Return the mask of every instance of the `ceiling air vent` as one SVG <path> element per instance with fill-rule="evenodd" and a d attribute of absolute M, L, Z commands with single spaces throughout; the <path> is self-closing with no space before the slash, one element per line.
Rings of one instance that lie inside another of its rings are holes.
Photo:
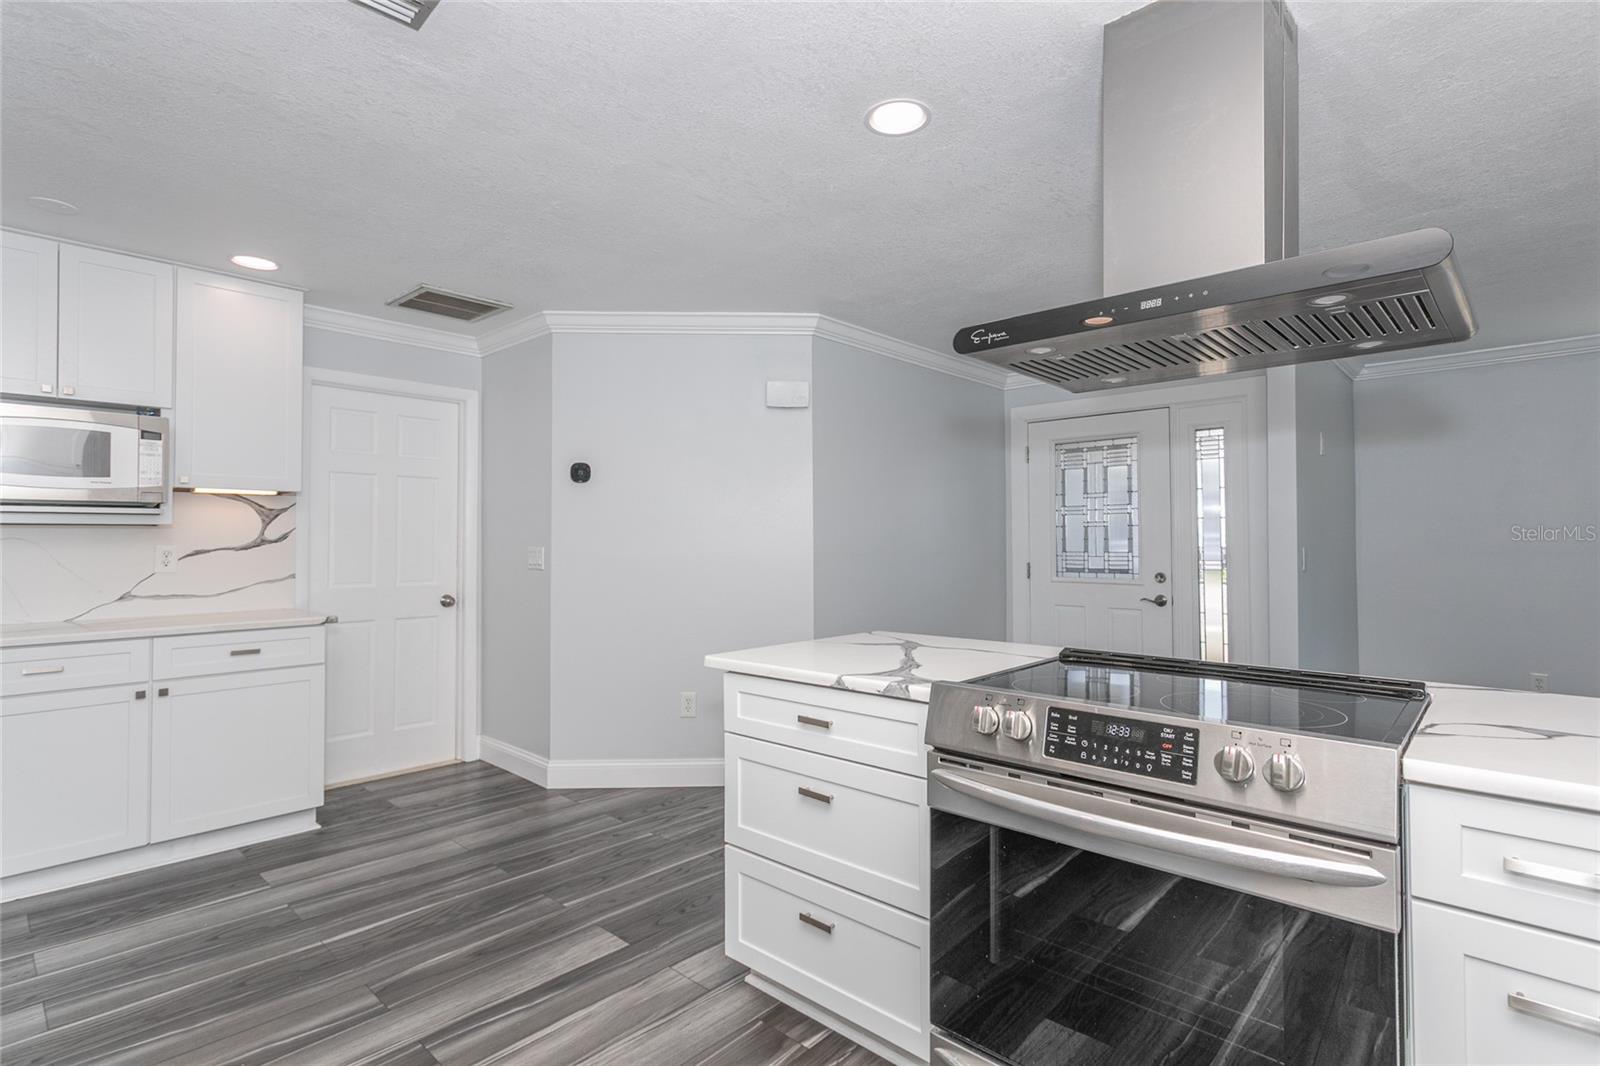
<path fill-rule="evenodd" d="M 422 285 L 402 296 L 388 302 L 389 306 L 402 307 L 439 315 L 462 321 L 474 322 L 509 308 L 508 304 L 451 292 L 427 285 Z"/>
<path fill-rule="evenodd" d="M 402 23 L 418 30 L 437 5 L 440 0 L 351 0 L 389 18 Z"/>

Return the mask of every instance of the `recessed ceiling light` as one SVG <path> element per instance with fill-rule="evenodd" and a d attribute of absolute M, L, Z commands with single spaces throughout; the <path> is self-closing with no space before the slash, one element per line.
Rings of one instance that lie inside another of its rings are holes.
<path fill-rule="evenodd" d="M 1113 323 L 1114 317 L 1107 315 L 1097 315 L 1088 317 L 1084 321 L 1084 325 L 1094 327 L 1105 326 Z"/>
<path fill-rule="evenodd" d="M 79 213 L 79 208 L 75 205 L 66 201 L 54 198 L 42 196 L 30 196 L 27 201 L 33 206 L 59 215 L 72 215 Z"/>
<path fill-rule="evenodd" d="M 930 115 L 929 109 L 922 103 L 907 99 L 896 99 L 881 102 L 870 109 L 866 117 L 867 126 L 875 132 L 890 136 L 905 135 L 919 130 L 928 122 Z"/>
<path fill-rule="evenodd" d="M 1046 346 L 1040 346 L 1027 349 L 1027 353 L 1031 355 L 1047 355 L 1052 353 L 1056 350 L 1052 347 Z"/>
<path fill-rule="evenodd" d="M 248 255 L 235 255 L 229 260 L 235 265 L 249 269 L 261 271 L 274 271 L 280 268 L 277 263 L 269 259 Z"/>
<path fill-rule="evenodd" d="M 1102 378 L 1102 382 L 1109 384 L 1119 384 L 1124 382 L 1128 379 L 1124 376 L 1110 376 Z"/>
<path fill-rule="evenodd" d="M 1345 302 L 1349 297 L 1345 294 L 1328 294 L 1314 298 L 1310 301 L 1313 305 L 1320 306 L 1333 306 Z"/>
<path fill-rule="evenodd" d="M 1352 347 L 1357 350 L 1367 350 L 1379 347 L 1383 342 L 1379 340 L 1367 340 L 1354 344 Z"/>

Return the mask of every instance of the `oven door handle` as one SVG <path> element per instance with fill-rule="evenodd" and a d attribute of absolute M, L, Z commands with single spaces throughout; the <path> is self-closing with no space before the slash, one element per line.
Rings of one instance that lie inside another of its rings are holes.
<path fill-rule="evenodd" d="M 1092 835 L 1255 872 L 1341 887 L 1370 887 L 1384 884 L 1388 879 L 1382 871 L 1360 863 L 1304 855 L 1266 847 L 1213 840 L 1130 821 L 1124 821 L 1074 807 L 1071 792 L 1063 792 L 1060 798 L 1047 801 L 1009 788 L 1002 782 L 990 783 L 964 771 L 940 768 L 930 771 L 932 779 L 958 793 L 1016 813 L 1036 817 L 1055 824 Z"/>

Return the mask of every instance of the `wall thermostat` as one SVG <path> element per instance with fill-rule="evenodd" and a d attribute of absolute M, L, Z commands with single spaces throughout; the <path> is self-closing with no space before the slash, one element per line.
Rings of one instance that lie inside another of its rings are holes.
<path fill-rule="evenodd" d="M 591 469 L 589 464 L 582 462 L 577 462 L 572 464 L 570 471 L 571 480 L 575 483 L 582 484 L 588 482 L 591 477 Z"/>

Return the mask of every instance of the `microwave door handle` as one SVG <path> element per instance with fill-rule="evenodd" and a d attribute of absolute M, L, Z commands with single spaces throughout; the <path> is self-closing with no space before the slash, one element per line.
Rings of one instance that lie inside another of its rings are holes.
<path fill-rule="evenodd" d="M 958 793 L 1013 812 L 1034 817 L 1087 834 L 1250 871 L 1342 887 L 1370 887 L 1384 884 L 1388 878 L 1380 871 L 1365 864 L 1315 857 L 1263 846 L 1212 840 L 1181 832 L 1105 816 L 1074 806 L 1074 794 L 1063 791 L 1060 797 L 1047 800 L 1028 795 L 999 780 L 992 782 L 963 771 L 940 768 L 932 770 L 930 778 Z"/>

